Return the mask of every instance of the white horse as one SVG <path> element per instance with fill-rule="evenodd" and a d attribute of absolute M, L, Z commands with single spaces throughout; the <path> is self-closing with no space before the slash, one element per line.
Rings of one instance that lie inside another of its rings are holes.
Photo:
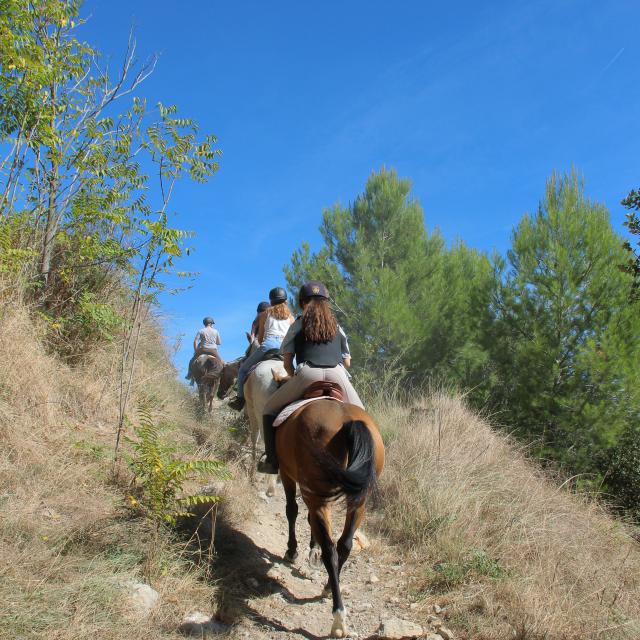
<path fill-rule="evenodd" d="M 250 426 L 250 434 L 252 450 L 252 461 L 254 470 L 257 459 L 257 443 L 262 440 L 262 419 L 264 407 L 268 399 L 278 388 L 274 378 L 274 374 L 279 378 L 287 375 L 282 362 L 278 360 L 266 360 L 259 363 L 246 381 L 244 386 L 245 410 Z M 266 492 L 267 496 L 275 496 L 276 476 L 272 474 L 267 474 L 267 485 Z"/>

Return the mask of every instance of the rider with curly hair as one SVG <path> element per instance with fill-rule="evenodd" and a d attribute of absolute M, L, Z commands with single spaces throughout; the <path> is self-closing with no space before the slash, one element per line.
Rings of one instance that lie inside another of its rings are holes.
<path fill-rule="evenodd" d="M 237 396 L 228 404 L 231 409 L 241 410 L 245 403 L 244 394 L 244 383 L 249 372 L 256 364 L 263 360 L 268 352 L 278 350 L 294 319 L 287 304 L 287 293 L 282 287 L 276 287 L 269 292 L 270 305 L 258 314 L 258 326 L 256 338 L 259 346 L 245 359 L 239 369 L 237 379 Z"/>

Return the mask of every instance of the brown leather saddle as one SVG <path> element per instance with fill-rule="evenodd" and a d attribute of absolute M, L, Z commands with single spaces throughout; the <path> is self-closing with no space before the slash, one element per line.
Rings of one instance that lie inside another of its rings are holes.
<path fill-rule="evenodd" d="M 342 388 L 338 383 L 327 381 L 316 381 L 307 387 L 303 395 L 303 399 L 312 399 L 324 397 L 327 397 L 335 399 L 341 402 L 345 401 Z"/>

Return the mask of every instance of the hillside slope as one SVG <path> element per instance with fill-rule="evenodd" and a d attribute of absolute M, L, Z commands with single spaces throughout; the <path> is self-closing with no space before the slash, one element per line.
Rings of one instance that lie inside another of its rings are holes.
<path fill-rule="evenodd" d="M 261 596 L 270 596 L 269 584 L 285 581 L 294 597 L 279 603 L 269 620 L 256 624 L 257 607 L 238 606 L 236 594 L 224 573 L 224 559 L 230 561 L 250 534 L 255 548 L 268 547 L 271 564 L 276 563 L 285 529 L 280 496 L 270 503 L 257 500 L 260 487 L 250 490 L 240 465 L 227 488 L 227 508 L 218 519 L 218 562 L 194 564 L 183 537 L 155 536 L 149 523 L 126 507 L 127 487 L 112 481 L 111 464 L 117 408 L 117 344 L 98 350 L 80 366 L 69 367 L 44 351 L 44 331 L 24 307 L 10 299 L 0 303 L 0 419 L 0 638 L 174 638 L 185 613 L 198 610 L 232 623 L 230 637 L 283 637 L 320 637 L 329 603 L 310 601 L 308 618 L 295 599 L 311 598 L 323 579 L 266 577 L 260 566 L 247 584 Z M 399 611 L 424 627 L 435 603 L 446 607 L 447 623 L 458 638 L 481 639 L 559 640 L 605 638 L 636 640 L 640 637 L 640 547 L 633 537 L 637 531 L 609 517 L 601 508 L 546 476 L 518 447 L 465 407 L 460 400 L 437 393 L 425 398 L 399 401 L 383 396 L 368 403 L 381 426 L 387 448 L 387 465 L 364 525 L 376 541 L 370 550 L 354 559 L 345 576 L 359 633 L 371 634 L 383 612 Z M 132 405 L 151 406 L 157 423 L 182 456 L 226 456 L 231 465 L 241 451 L 241 434 L 230 440 L 229 415 L 222 409 L 201 422 L 194 417 L 192 399 L 178 382 L 156 326 L 145 326 Z M 147 617 L 134 611 L 121 586 L 132 579 L 146 582 L 160 593 L 160 602 Z M 301 541 L 308 536 L 303 512 L 297 525 Z M 385 585 L 371 586 L 370 574 L 377 574 Z"/>
<path fill-rule="evenodd" d="M 118 401 L 117 344 L 96 351 L 80 366 L 71 368 L 45 352 L 43 328 L 17 300 L 7 299 L 0 304 L 0 530 L 0 638 L 154 638 L 175 637 L 175 630 L 185 613 L 192 610 L 211 611 L 215 590 L 181 554 L 183 547 L 166 535 L 155 537 L 152 525 L 125 507 L 126 486 L 112 482 L 112 462 Z M 143 334 L 132 407 L 141 402 L 154 407 L 154 415 L 171 441 L 188 455 L 196 452 L 191 432 L 196 426 L 189 396 L 181 390 L 157 329 L 149 323 Z M 161 594 L 160 604 L 148 618 L 137 614 L 122 585 L 134 582 L 148 583 Z"/>
<path fill-rule="evenodd" d="M 422 582 L 419 591 L 426 605 L 436 596 L 451 604 L 452 620 L 472 638 L 570 639 L 601 638 L 640 639 L 640 546 L 637 541 L 638 531 L 608 516 L 598 503 L 572 493 L 568 482 L 561 486 L 525 457 L 525 451 L 466 408 L 461 400 L 435 393 L 407 408 L 388 403 L 375 412 L 388 442 L 387 470 L 383 478 L 381 530 L 406 548 L 409 564 Z"/>

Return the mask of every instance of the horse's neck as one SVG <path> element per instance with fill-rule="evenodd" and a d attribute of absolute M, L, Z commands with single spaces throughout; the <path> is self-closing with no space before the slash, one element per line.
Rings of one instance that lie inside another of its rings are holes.
<path fill-rule="evenodd" d="M 245 358 L 252 354 L 253 353 L 258 349 L 260 345 L 257 339 L 258 338 L 254 338 L 252 342 L 249 345 L 245 353 Z"/>

